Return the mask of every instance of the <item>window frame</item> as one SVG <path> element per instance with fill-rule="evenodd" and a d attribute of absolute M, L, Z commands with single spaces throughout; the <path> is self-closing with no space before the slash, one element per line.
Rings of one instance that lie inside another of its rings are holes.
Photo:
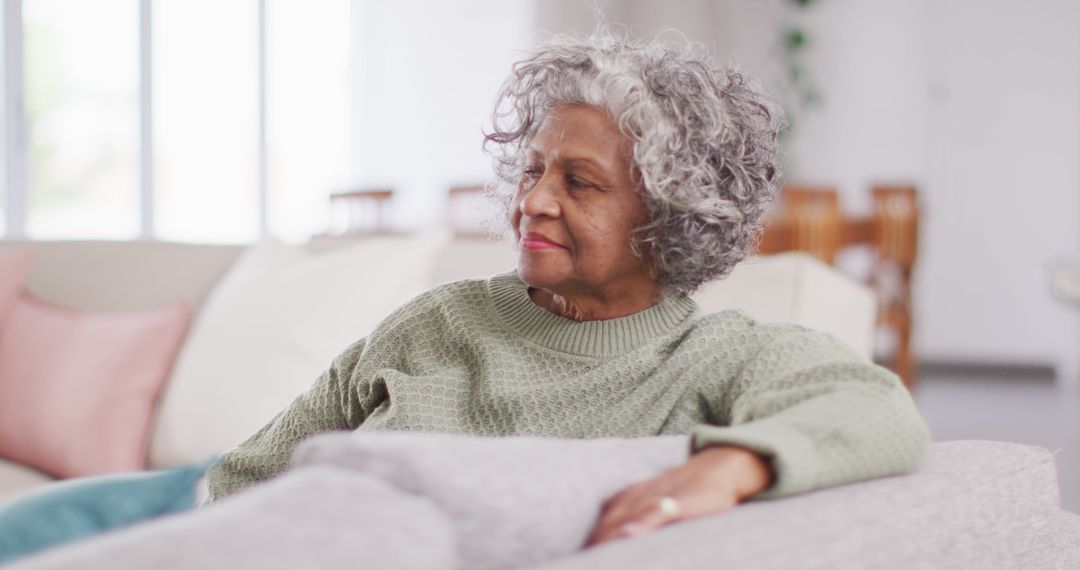
<path fill-rule="evenodd" d="M 25 231 L 28 208 L 27 196 L 28 142 L 26 132 L 23 19 L 22 14 L 23 0 L 1 0 L 3 13 L 3 40 L 2 53 L 3 85 L 0 110 L 5 120 L 0 147 L 0 159 L 5 165 L 0 194 L 5 222 L 1 239 L 29 239 Z M 154 209 L 153 43 L 153 0 L 138 0 L 138 65 L 139 115 L 138 151 L 139 240 L 156 240 Z M 266 35 L 267 29 L 266 0 L 255 0 L 257 15 L 257 130 L 255 134 L 257 147 L 256 200 L 257 230 L 260 238 L 267 235 L 268 218 L 266 72 Z"/>

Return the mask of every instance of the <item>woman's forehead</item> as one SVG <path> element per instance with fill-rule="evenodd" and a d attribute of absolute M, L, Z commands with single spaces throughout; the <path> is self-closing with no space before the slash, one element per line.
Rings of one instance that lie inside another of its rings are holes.
<path fill-rule="evenodd" d="M 591 162 L 601 167 L 610 168 L 619 166 L 628 155 L 629 141 L 619 130 L 613 120 L 603 111 L 592 107 L 582 106 L 557 107 L 545 118 L 537 132 L 528 145 L 529 155 L 534 156 L 542 156 L 546 159 L 568 161 L 574 160 Z"/>

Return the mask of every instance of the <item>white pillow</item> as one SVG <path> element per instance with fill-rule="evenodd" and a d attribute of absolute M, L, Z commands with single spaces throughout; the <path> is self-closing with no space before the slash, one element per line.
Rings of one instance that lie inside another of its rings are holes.
<path fill-rule="evenodd" d="M 159 406 L 149 457 L 152 468 L 188 464 L 231 449 L 255 433 L 309 386 L 345 347 L 364 336 L 388 314 L 426 288 L 436 254 L 445 244 L 445 234 L 423 234 L 413 237 L 368 238 L 356 244 L 317 254 L 273 241 L 257 244 L 244 253 L 203 304 L 179 356 Z"/>
<path fill-rule="evenodd" d="M 482 278 L 512 270 L 517 266 L 518 252 L 513 245 L 500 241 L 467 238 L 451 240 L 439 256 L 432 273 L 432 283 L 436 284 L 470 278 Z"/>
<path fill-rule="evenodd" d="M 876 300 L 873 290 L 813 257 L 801 252 L 786 252 L 781 254 L 752 257 L 736 266 L 730 275 L 723 279 L 705 284 L 692 296 L 707 314 L 740 307 L 759 322 L 790 322 L 832 334 L 869 360 L 873 358 L 876 315 Z"/>

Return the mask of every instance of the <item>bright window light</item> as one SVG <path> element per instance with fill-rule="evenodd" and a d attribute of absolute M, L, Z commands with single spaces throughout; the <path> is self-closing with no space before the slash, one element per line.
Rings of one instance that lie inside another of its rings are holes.
<path fill-rule="evenodd" d="M 29 161 L 26 233 L 32 238 L 92 238 L 129 239 L 137 236 L 139 226 L 138 193 L 137 4 L 135 0 L 98 0 L 94 2 L 74 2 L 58 0 L 24 0 L 23 7 L 26 106 Z"/>
<path fill-rule="evenodd" d="M 157 237 L 168 240 L 203 242 L 249 242 L 258 236 L 257 146 L 258 142 L 257 105 L 257 6 L 255 1 L 186 0 L 182 1 L 156 1 L 153 5 L 153 88 L 155 221 Z"/>
<path fill-rule="evenodd" d="M 289 241 L 300 242 L 327 230 L 329 223 L 329 194 L 345 189 L 349 174 L 348 166 L 350 115 L 349 108 L 350 0 L 325 0 L 318 2 L 297 2 L 293 0 L 267 0 L 267 170 L 269 231 L 277 237 Z"/>

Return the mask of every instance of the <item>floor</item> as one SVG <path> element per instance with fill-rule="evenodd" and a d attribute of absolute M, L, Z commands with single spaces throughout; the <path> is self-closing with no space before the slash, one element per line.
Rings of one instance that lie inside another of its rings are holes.
<path fill-rule="evenodd" d="M 951 373 L 946 376 L 920 376 L 916 399 L 937 441 L 960 439 L 981 439 L 1009 441 L 1040 446 L 1056 452 L 1063 509 L 1080 514 L 1080 391 L 1058 388 L 1050 378 L 1024 378 L 1015 380 L 981 377 L 967 377 Z"/>

